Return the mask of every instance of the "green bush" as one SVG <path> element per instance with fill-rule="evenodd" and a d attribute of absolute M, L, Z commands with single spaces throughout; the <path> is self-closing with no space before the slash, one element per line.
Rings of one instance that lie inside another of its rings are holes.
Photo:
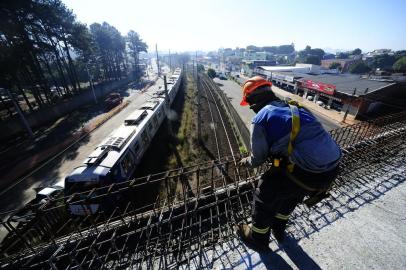
<path fill-rule="evenodd" d="M 353 63 L 349 68 L 349 72 L 353 74 L 361 74 L 368 73 L 371 69 L 363 62 Z"/>
<path fill-rule="evenodd" d="M 209 68 L 207 72 L 207 75 L 211 78 L 217 77 L 216 76 L 216 71 L 214 69 L 210 68 Z"/>
<path fill-rule="evenodd" d="M 406 56 L 404 56 L 400 58 L 393 64 L 393 70 L 397 72 L 406 72 Z"/>

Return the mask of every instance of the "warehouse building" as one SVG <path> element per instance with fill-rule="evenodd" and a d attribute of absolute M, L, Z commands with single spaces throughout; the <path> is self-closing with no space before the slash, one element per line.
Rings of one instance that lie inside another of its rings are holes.
<path fill-rule="evenodd" d="M 285 90 L 301 96 L 306 99 L 311 100 L 327 109 L 334 109 L 340 111 L 347 112 L 352 115 L 357 119 L 367 119 L 390 112 L 398 111 L 406 109 L 406 84 L 400 80 L 392 79 L 370 78 L 367 76 L 354 75 L 350 74 L 326 73 L 323 68 L 309 67 L 310 71 L 304 71 L 298 67 L 261 67 L 257 70 L 257 74 L 265 77 L 279 87 Z"/>

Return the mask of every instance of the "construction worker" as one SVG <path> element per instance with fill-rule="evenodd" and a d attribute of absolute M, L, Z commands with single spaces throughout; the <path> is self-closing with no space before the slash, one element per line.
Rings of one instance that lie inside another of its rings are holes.
<path fill-rule="evenodd" d="M 243 96 L 240 106 L 248 105 L 256 114 L 252 121 L 251 138 L 251 155 L 239 163 L 255 167 L 261 165 L 270 159 L 272 163 L 272 168 L 262 175 L 253 196 L 252 224 L 240 224 L 236 227 L 236 231 L 244 242 L 253 249 L 259 251 L 268 249 L 270 234 L 271 230 L 274 237 L 281 244 L 285 237 L 285 229 L 290 215 L 298 203 L 302 202 L 305 196 L 309 196 L 308 205 L 313 205 L 326 196 L 326 192 L 338 173 L 338 164 L 341 157 L 341 151 L 338 145 L 324 129 L 317 119 L 313 116 L 311 112 L 294 102 L 283 101 L 276 97 L 271 88 L 272 83 L 259 76 L 255 76 L 245 82 L 242 88 Z"/>

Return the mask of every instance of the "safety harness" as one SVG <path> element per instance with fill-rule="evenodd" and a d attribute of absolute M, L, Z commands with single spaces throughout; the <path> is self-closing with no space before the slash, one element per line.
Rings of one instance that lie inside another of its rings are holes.
<path fill-rule="evenodd" d="M 294 168 L 294 164 L 290 162 L 290 157 L 293 152 L 293 143 L 295 140 L 300 130 L 300 117 L 299 110 L 298 106 L 294 105 L 292 101 L 291 100 L 288 104 L 290 108 L 292 116 L 292 127 L 290 135 L 290 139 L 288 144 L 288 148 L 287 152 L 288 152 L 289 163 L 287 166 L 287 172 L 292 173 Z"/>
<path fill-rule="evenodd" d="M 286 102 L 290 109 L 292 117 L 292 126 L 290 134 L 290 138 L 288 143 L 288 147 L 287 151 L 288 155 L 288 163 L 286 166 L 288 172 L 292 174 L 294 167 L 294 163 L 290 162 L 290 157 L 293 152 L 294 146 L 293 148 L 293 144 L 300 130 L 300 120 L 299 107 L 300 105 L 295 101 L 290 100 Z M 281 163 L 281 158 L 274 158 L 273 162 L 273 166 L 277 168 L 281 166 L 280 161 Z"/>
<path fill-rule="evenodd" d="M 304 183 L 292 174 L 294 169 L 295 164 L 291 162 L 291 156 L 293 152 L 294 148 L 293 144 L 300 130 L 301 125 L 300 124 L 300 118 L 299 109 L 300 105 L 295 101 L 291 100 L 286 102 L 290 108 L 291 113 L 292 117 L 292 127 L 288 144 L 287 155 L 288 153 L 286 168 L 286 174 L 288 178 L 300 187 L 306 190 L 315 193 L 303 202 L 310 207 L 314 205 L 320 201 L 328 196 L 327 191 L 330 187 L 322 189 L 314 188 Z M 281 160 L 277 158 L 274 158 L 273 165 L 275 167 L 280 167 Z"/>
<path fill-rule="evenodd" d="M 290 133 L 290 137 L 287 151 L 288 155 L 286 167 L 286 174 L 288 178 L 300 187 L 304 189 L 313 193 L 310 197 L 303 201 L 308 207 L 312 207 L 323 199 L 328 197 L 327 189 L 317 189 L 309 186 L 304 183 L 292 174 L 294 169 L 294 163 L 291 162 L 290 156 L 292 155 L 294 148 L 293 144 L 300 130 L 300 116 L 299 109 L 300 105 L 295 101 L 291 100 L 286 102 L 288 106 L 289 105 L 292 117 L 292 128 Z M 253 225 L 252 226 L 252 231 L 258 234 L 262 234 L 263 235 L 269 232 L 269 226 L 264 228 L 259 228 Z M 289 215 L 285 215 L 281 213 L 276 213 L 274 217 L 280 220 L 286 221 L 289 219 Z M 281 158 L 273 158 L 273 167 L 277 168 L 281 167 Z"/>

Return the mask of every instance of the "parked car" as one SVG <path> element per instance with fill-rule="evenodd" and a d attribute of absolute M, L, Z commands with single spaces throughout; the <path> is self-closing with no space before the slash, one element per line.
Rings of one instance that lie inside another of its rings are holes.
<path fill-rule="evenodd" d="M 315 103 L 320 106 L 324 106 L 324 105 L 323 101 L 320 101 L 320 100 Z"/>
<path fill-rule="evenodd" d="M 63 193 L 63 187 L 58 185 L 52 185 L 54 186 L 44 188 L 39 191 L 34 199 L 29 202 L 22 208 L 10 217 L 9 221 L 17 223 L 26 223 L 32 220 L 35 216 L 38 209 L 47 203 L 50 199 L 55 198 Z"/>
<path fill-rule="evenodd" d="M 165 90 L 161 90 L 161 89 L 153 93 L 153 96 L 158 97 L 160 96 L 164 96 L 165 94 Z"/>
<path fill-rule="evenodd" d="M 0 95 L 3 102 L 7 102 L 11 104 L 10 105 L 9 107 L 13 106 L 13 104 L 11 100 L 8 92 L 4 88 L 0 88 Z M 10 92 L 12 96 L 15 101 L 23 101 L 24 99 L 22 95 L 18 95 L 17 93 L 13 92 L 10 91 Z"/>
<path fill-rule="evenodd" d="M 2 102 L 0 104 L 0 110 L 1 110 L 14 107 L 14 105 L 11 99 L 7 97 L 4 98 L 2 95 L 1 99 L 2 97 Z"/>
<path fill-rule="evenodd" d="M 50 95 L 52 100 L 56 100 L 60 98 L 61 96 L 62 98 L 63 92 L 63 88 L 61 87 L 52 86 L 50 89 Z"/>
<path fill-rule="evenodd" d="M 111 93 L 110 93 L 105 100 L 105 105 L 107 110 L 108 109 L 109 110 L 113 108 L 121 103 L 122 103 L 123 99 L 119 93 L 115 92 Z"/>
<path fill-rule="evenodd" d="M 51 86 L 50 88 L 50 92 L 53 94 L 60 96 L 62 95 L 64 89 L 62 88 L 64 87 Z"/>
<path fill-rule="evenodd" d="M 221 80 L 227 80 L 227 77 L 222 73 L 218 73 L 217 77 Z"/>

